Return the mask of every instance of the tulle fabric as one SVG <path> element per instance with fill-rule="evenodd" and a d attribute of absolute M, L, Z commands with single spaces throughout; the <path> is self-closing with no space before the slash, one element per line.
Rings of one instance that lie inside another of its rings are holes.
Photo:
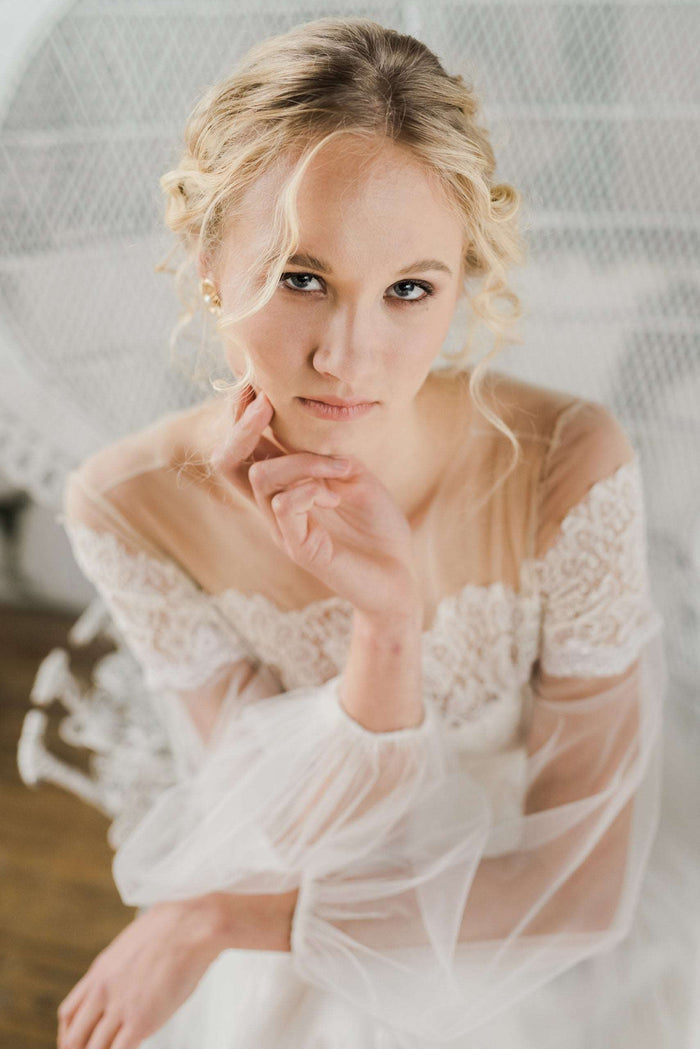
<path fill-rule="evenodd" d="M 417 728 L 375 734 L 352 720 L 339 703 L 336 676 L 319 689 L 295 691 L 243 706 L 193 778 L 169 790 L 115 857 L 114 878 L 124 902 L 138 906 L 215 891 L 265 893 L 300 888 L 292 932 L 292 960 L 298 975 L 342 998 L 402 1036 L 405 1046 L 458 1039 L 576 962 L 613 946 L 629 932 L 658 816 L 662 698 L 666 690 L 663 648 L 657 631 L 626 673 L 593 682 L 549 678 L 536 697 L 531 750 L 525 756 L 521 815 L 499 814 L 494 780 L 465 765 L 430 707 Z"/>
<path fill-rule="evenodd" d="M 524 735 L 518 740 L 468 749 L 428 699 L 420 726 L 375 733 L 345 713 L 339 700 L 340 673 L 288 691 L 239 639 L 221 610 L 181 567 L 197 558 L 199 577 L 231 562 L 218 538 L 232 527 L 219 503 L 204 500 L 194 516 L 209 542 L 194 543 L 193 502 L 168 488 L 163 431 L 136 446 L 95 459 L 70 488 L 66 505 L 79 561 L 96 584 L 147 672 L 182 756 L 181 782 L 166 792 L 114 858 L 114 877 L 125 902 L 139 906 L 216 891 L 258 894 L 299 888 L 290 953 L 226 951 L 210 968 L 192 998 L 147 1047 L 173 1049 L 208 1023 L 218 1035 L 203 1045 L 251 1048 L 360 1049 L 382 1045 L 420 1049 L 452 1043 L 462 1049 L 491 1045 L 544 1049 L 552 1032 L 553 1003 L 584 1020 L 587 1008 L 580 978 L 567 999 L 562 978 L 580 962 L 600 959 L 629 936 L 658 820 L 663 708 L 667 684 L 661 624 L 648 592 L 641 478 L 629 441 L 610 414 L 588 402 L 537 398 L 519 403 L 538 426 L 520 472 L 475 522 L 443 510 L 440 523 L 457 523 L 469 538 L 464 563 L 476 573 L 486 565 L 497 579 L 512 579 L 519 556 L 534 555 L 540 594 L 521 614 L 541 616 L 539 656 L 522 696 Z M 511 687 L 513 665 L 490 660 L 486 650 L 478 663 L 483 690 Z M 117 535 L 134 559 L 90 542 L 77 523 Z M 497 460 L 495 438 L 472 446 L 474 460 L 487 476 Z M 258 1008 L 245 997 L 247 958 L 261 978 Z M 163 542 L 150 546 L 139 542 L 145 523 Z M 180 512 L 156 517 L 164 493 Z M 461 655 L 445 645 L 446 674 Z M 205 740 L 192 730 L 206 722 Z M 219 716 L 201 719 L 209 705 Z M 332 661 L 342 666 L 340 643 Z"/>

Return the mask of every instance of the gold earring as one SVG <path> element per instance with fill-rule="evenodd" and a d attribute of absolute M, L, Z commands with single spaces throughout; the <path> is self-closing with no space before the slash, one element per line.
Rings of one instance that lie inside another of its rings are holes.
<path fill-rule="evenodd" d="M 211 279 L 205 278 L 200 281 L 200 291 L 204 301 L 209 311 L 216 315 L 220 315 L 222 311 L 222 304 L 214 283 Z"/>

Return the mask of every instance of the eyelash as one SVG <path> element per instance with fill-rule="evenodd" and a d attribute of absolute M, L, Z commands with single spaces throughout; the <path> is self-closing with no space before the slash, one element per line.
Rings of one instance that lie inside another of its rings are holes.
<path fill-rule="evenodd" d="M 396 301 L 412 305 L 425 301 L 430 296 L 434 294 L 434 290 L 433 286 L 426 282 L 418 280 L 408 279 L 397 282 L 390 287 L 396 287 L 402 284 L 411 284 L 421 288 L 426 293 L 418 299 L 405 299 L 398 296 L 391 296 Z M 309 294 L 305 289 L 291 287 L 283 283 L 291 277 L 309 277 L 321 281 L 322 279 L 313 273 L 301 272 L 289 272 L 281 275 L 280 284 L 288 290 L 298 293 Z"/>

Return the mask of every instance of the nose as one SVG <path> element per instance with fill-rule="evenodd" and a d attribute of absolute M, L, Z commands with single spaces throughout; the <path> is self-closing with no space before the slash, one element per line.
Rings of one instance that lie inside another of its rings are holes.
<path fill-rule="evenodd" d="M 377 374 L 380 369 L 381 320 L 366 306 L 357 305 L 334 308 L 328 315 L 325 324 L 318 333 L 317 343 L 313 356 L 313 365 L 316 370 L 341 382 L 346 395 L 371 397 L 376 390 Z"/>

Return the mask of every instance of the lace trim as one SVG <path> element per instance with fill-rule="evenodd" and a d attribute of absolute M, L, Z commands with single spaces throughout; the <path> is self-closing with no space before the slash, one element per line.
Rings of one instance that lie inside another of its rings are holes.
<path fill-rule="evenodd" d="M 143 551 L 132 551 L 112 532 L 99 532 L 81 523 L 65 521 L 77 561 L 113 613 L 115 623 L 143 666 L 150 686 L 190 689 L 209 681 L 216 670 L 242 656 L 269 667 L 286 690 L 317 685 L 340 672 L 347 660 L 352 624 L 352 607 L 337 595 L 314 602 L 300 610 L 283 610 L 263 594 L 246 595 L 232 588 L 212 595 L 201 589 L 174 561 L 162 561 Z M 497 581 L 487 586 L 471 584 L 439 601 L 433 626 L 422 634 L 425 700 L 438 706 L 453 727 L 483 720 L 485 706 L 501 703 L 507 712 L 486 717 L 479 730 L 489 739 L 509 735 L 520 704 L 520 688 L 528 680 L 537 649 L 539 606 L 537 597 Z M 531 565 L 524 563 L 522 577 L 524 591 L 532 589 Z"/>
<path fill-rule="evenodd" d="M 76 560 L 88 579 L 92 581 L 113 616 L 115 623 L 141 663 L 149 686 L 155 689 L 162 688 L 192 689 L 211 679 L 223 667 L 249 654 L 240 637 L 227 621 L 218 608 L 173 561 L 161 561 L 142 551 L 130 551 L 113 533 L 96 531 L 81 523 L 65 520 L 65 526 Z"/>
<path fill-rule="evenodd" d="M 500 581 L 485 585 L 470 584 L 439 601 L 433 626 L 422 633 L 425 697 L 434 701 L 454 726 L 481 719 L 489 706 L 503 706 L 512 721 L 538 651 L 544 670 L 557 675 L 606 676 L 626 669 L 661 623 L 648 592 L 643 506 L 639 465 L 636 458 L 592 486 L 584 498 L 566 514 L 556 541 L 542 559 L 522 562 L 520 592 Z M 130 551 L 116 535 L 65 520 L 77 561 L 105 600 L 117 624 L 142 664 L 150 687 L 197 688 L 225 665 L 243 657 L 268 665 L 286 689 L 317 685 L 338 673 L 346 663 L 352 621 L 352 606 L 337 595 L 315 601 L 301 609 L 283 610 L 263 594 L 246 595 L 232 588 L 213 595 L 205 591 L 172 560 L 159 560 L 143 550 Z"/>
<path fill-rule="evenodd" d="M 564 676 L 606 676 L 624 671 L 638 655 L 643 645 L 662 628 L 662 621 L 652 601 L 649 587 L 644 500 L 640 465 L 636 456 L 610 476 L 594 484 L 583 499 L 565 516 L 555 543 L 538 562 L 539 587 L 544 599 L 542 620 L 541 665 L 547 673 Z"/>

